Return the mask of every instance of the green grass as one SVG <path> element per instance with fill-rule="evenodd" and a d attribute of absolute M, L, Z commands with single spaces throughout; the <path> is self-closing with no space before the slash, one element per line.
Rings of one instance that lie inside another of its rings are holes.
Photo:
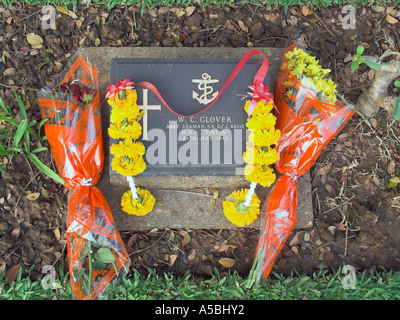
<path fill-rule="evenodd" d="M 271 278 L 264 281 L 262 285 L 256 288 L 246 289 L 246 278 L 240 277 L 236 272 L 223 277 L 216 271 L 210 279 L 194 278 L 188 274 L 182 277 L 176 277 L 171 274 L 158 275 L 152 271 L 148 276 L 142 276 L 137 273 L 133 273 L 123 278 L 119 285 L 103 295 L 106 300 L 233 300 L 299 300 L 303 299 L 322 300 L 400 300 L 400 272 L 383 271 L 375 272 L 365 271 L 356 273 L 355 289 L 343 289 L 342 280 L 345 276 L 340 269 L 333 273 L 328 273 L 325 269 L 315 273 L 311 277 L 295 273 L 288 277 L 274 273 Z M 0 300 L 71 300 L 73 295 L 69 282 L 69 276 L 60 271 L 55 282 L 56 289 L 43 289 L 41 279 L 33 281 L 28 277 L 21 277 L 21 268 L 17 278 L 12 284 L 6 284 L 4 272 L 0 279 Z"/>
<path fill-rule="evenodd" d="M 45 5 L 50 4 L 54 5 L 71 6 L 74 11 L 79 3 L 96 5 L 104 4 L 110 9 L 117 5 L 136 5 L 141 8 L 146 7 L 152 8 L 159 5 L 168 6 L 175 6 L 180 7 L 191 4 L 198 4 L 201 6 L 206 6 L 211 4 L 222 5 L 241 5 L 246 4 L 271 5 L 281 5 L 285 7 L 296 5 L 301 5 L 305 4 L 313 8 L 316 7 L 327 7 L 335 5 L 354 4 L 373 6 L 378 5 L 391 5 L 397 4 L 400 0 L 89 0 L 85 1 L 79 0 L 22 0 L 1 0 L 5 6 L 18 2 L 20 2 L 32 5 Z"/>

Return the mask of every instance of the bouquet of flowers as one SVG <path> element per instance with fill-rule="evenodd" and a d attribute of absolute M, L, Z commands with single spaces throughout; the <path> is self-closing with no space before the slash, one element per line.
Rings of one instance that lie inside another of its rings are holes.
<path fill-rule="evenodd" d="M 102 193 L 95 185 L 99 181 L 103 166 L 104 158 L 97 72 L 84 53 L 72 59 L 60 75 L 38 93 L 38 100 L 42 113 L 42 117 L 50 119 L 43 125 L 57 166 L 61 176 L 65 182 L 65 187 L 73 189 L 69 199 L 69 212 L 67 228 L 67 243 L 71 284 L 72 289 L 79 299 L 93 299 L 99 297 L 109 284 L 122 277 L 126 274 L 130 263 L 124 244 L 116 228 L 109 206 Z"/>
<path fill-rule="evenodd" d="M 294 44 L 285 50 L 282 61 L 282 69 L 277 82 L 275 100 L 278 110 L 276 129 L 280 131 L 280 137 L 276 147 L 279 158 L 276 163 L 276 169 L 281 174 L 262 209 L 262 222 L 255 260 L 249 276 L 248 286 L 252 285 L 263 277 L 268 277 L 277 256 L 287 239 L 296 221 L 297 195 L 297 179 L 311 168 L 324 148 L 342 129 L 353 114 L 353 105 L 345 106 L 337 100 L 336 85 L 326 77 L 330 70 L 321 68 L 316 59 Z"/>
<path fill-rule="evenodd" d="M 111 107 L 110 124 L 108 131 L 111 138 L 118 139 L 124 139 L 117 144 L 113 144 L 110 148 L 110 153 L 114 156 L 111 163 L 112 169 L 126 177 L 131 189 L 124 193 L 121 199 L 121 205 L 123 210 L 129 214 L 141 216 L 150 212 L 154 207 L 156 200 L 154 196 L 146 189 L 137 188 L 132 177 L 143 172 L 146 168 L 146 164 L 143 158 L 145 151 L 144 145 L 137 139 L 141 136 L 142 128 L 139 122 L 145 112 L 140 110 L 137 104 L 137 95 L 136 90 L 132 87 L 133 83 L 128 78 L 123 81 L 119 81 L 114 85 L 109 85 L 106 96 Z"/>

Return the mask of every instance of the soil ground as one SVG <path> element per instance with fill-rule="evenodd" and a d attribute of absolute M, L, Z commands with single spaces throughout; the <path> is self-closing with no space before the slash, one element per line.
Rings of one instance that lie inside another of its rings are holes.
<path fill-rule="evenodd" d="M 41 120 L 35 93 L 61 71 L 78 46 L 124 46 L 275 47 L 284 48 L 296 41 L 317 57 L 325 68 L 330 68 L 339 90 L 350 103 L 354 103 L 374 77 L 374 72 L 363 66 L 356 72 L 351 72 L 351 55 L 355 54 L 357 46 L 363 44 L 366 54 L 378 56 L 388 49 L 399 51 L 399 24 L 400 9 L 391 12 L 384 8 L 356 7 L 356 29 L 343 29 L 342 24 L 347 15 L 341 13 L 341 7 L 321 8 L 312 11 L 297 7 L 271 8 L 252 5 L 178 9 L 163 7 L 145 9 L 143 17 L 135 7 L 119 7 L 109 10 L 105 7 L 78 6 L 75 12 L 67 14 L 57 11 L 56 29 L 42 30 L 41 7 L 15 4 L 10 7 L 0 7 L 0 52 L 2 59 L 0 66 L 0 94 L 6 104 L 17 107 L 10 88 L 15 89 L 29 103 L 27 113 L 31 120 Z M 312 229 L 293 231 L 277 260 L 273 271 L 289 275 L 292 271 L 309 274 L 323 267 L 329 270 L 348 264 L 359 270 L 383 268 L 400 271 L 400 187 L 389 188 L 389 179 L 400 175 L 400 126 L 382 109 L 376 117 L 365 121 L 356 114 L 337 137 L 326 147 L 311 171 L 313 187 L 314 219 Z M 67 190 L 39 172 L 23 154 L 12 159 L 0 157 L 5 171 L 0 180 L 0 269 L 9 271 L 20 265 L 26 273 L 31 268 L 32 277 L 39 276 L 44 265 L 54 265 L 68 270 L 66 244 Z M 237 270 L 241 275 L 247 275 L 252 264 L 259 233 L 257 229 L 207 230 L 156 229 L 137 232 L 122 232 L 131 260 L 131 267 L 143 273 L 149 268 L 181 275 L 188 270 L 195 276 L 208 276 L 215 267 L 222 273 L 229 271 L 217 261 L 223 258 L 231 258 L 236 262 L 229 270 Z M 42 48 L 32 48 L 26 39 L 29 33 L 40 35 L 44 40 Z M 55 169 L 51 153 L 43 152 L 38 155 L 44 163 Z M 392 94 L 397 95 L 396 89 L 392 89 Z"/>

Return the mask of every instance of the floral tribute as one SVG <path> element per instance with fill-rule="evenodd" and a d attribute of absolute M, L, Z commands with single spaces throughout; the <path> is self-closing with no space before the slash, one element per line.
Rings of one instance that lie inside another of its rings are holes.
<path fill-rule="evenodd" d="M 77 298 L 84 300 L 101 298 L 106 289 L 115 285 L 127 274 L 130 262 L 125 246 L 115 225 L 111 210 L 101 191 L 96 185 L 100 178 L 103 169 L 104 159 L 98 79 L 97 71 L 94 64 L 90 62 L 88 56 L 82 49 L 80 54 L 75 56 L 60 75 L 38 92 L 38 101 L 42 114 L 42 119 L 49 119 L 43 125 L 58 169 L 66 187 L 71 190 L 68 202 L 68 218 L 66 235 L 71 287 Z"/>
<path fill-rule="evenodd" d="M 278 142 L 280 135 L 280 131 L 275 129 L 276 117 L 271 113 L 274 107 L 273 98 L 270 93 L 263 98 L 255 98 L 256 94 L 253 94 L 253 99 L 247 101 L 244 108 L 248 115 L 246 126 L 250 132 L 249 139 L 246 144 L 246 151 L 243 155 L 246 164 L 244 172 L 246 178 L 251 182 L 250 187 L 235 191 L 227 197 L 223 204 L 224 213 L 227 219 L 238 226 L 242 226 L 250 224 L 256 219 L 260 212 L 260 201 L 255 191 L 257 183 L 264 187 L 270 187 L 275 181 L 276 177 L 271 167 L 279 158 L 278 154 L 274 146 Z M 261 85 L 263 91 L 268 89 Z"/>
<path fill-rule="evenodd" d="M 118 139 L 123 139 L 117 144 L 113 144 L 110 148 L 110 152 L 113 156 L 111 164 L 113 170 L 126 177 L 131 189 L 124 193 L 121 199 L 121 204 L 122 208 L 126 213 L 140 216 L 145 215 L 151 211 L 155 205 L 156 199 L 148 190 L 137 188 L 132 177 L 142 173 L 146 168 L 146 164 L 143 158 L 145 151 L 145 147 L 141 142 L 136 140 L 142 135 L 142 128 L 139 122 L 144 115 L 144 111 L 139 109 L 137 102 L 137 95 L 136 91 L 133 87 L 133 82 L 127 79 L 123 81 L 119 81 L 114 85 L 109 85 L 106 97 L 111 107 L 110 124 L 108 131 L 111 138 Z"/>
<path fill-rule="evenodd" d="M 286 49 L 282 59 L 281 72 L 277 80 L 275 102 L 279 111 L 277 115 L 276 130 L 280 131 L 280 137 L 275 147 L 279 157 L 274 166 L 280 175 L 271 191 L 267 200 L 263 207 L 259 241 L 253 266 L 249 274 L 248 288 L 270 274 L 276 258 L 283 247 L 296 222 L 297 196 L 297 180 L 312 167 L 323 149 L 341 130 L 353 114 L 353 106 L 349 105 L 345 106 L 337 100 L 336 87 L 333 81 L 328 78 L 329 69 L 323 69 L 316 59 L 294 44 Z"/>

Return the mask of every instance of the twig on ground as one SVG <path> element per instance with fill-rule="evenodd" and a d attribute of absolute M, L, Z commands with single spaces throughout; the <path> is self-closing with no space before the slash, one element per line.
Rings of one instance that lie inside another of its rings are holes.
<path fill-rule="evenodd" d="M 159 242 L 164 236 L 167 230 L 168 229 L 165 229 L 162 235 L 153 243 L 149 246 L 145 248 L 131 252 L 128 256 L 130 256 L 137 253 L 145 251 L 149 249 Z"/>

